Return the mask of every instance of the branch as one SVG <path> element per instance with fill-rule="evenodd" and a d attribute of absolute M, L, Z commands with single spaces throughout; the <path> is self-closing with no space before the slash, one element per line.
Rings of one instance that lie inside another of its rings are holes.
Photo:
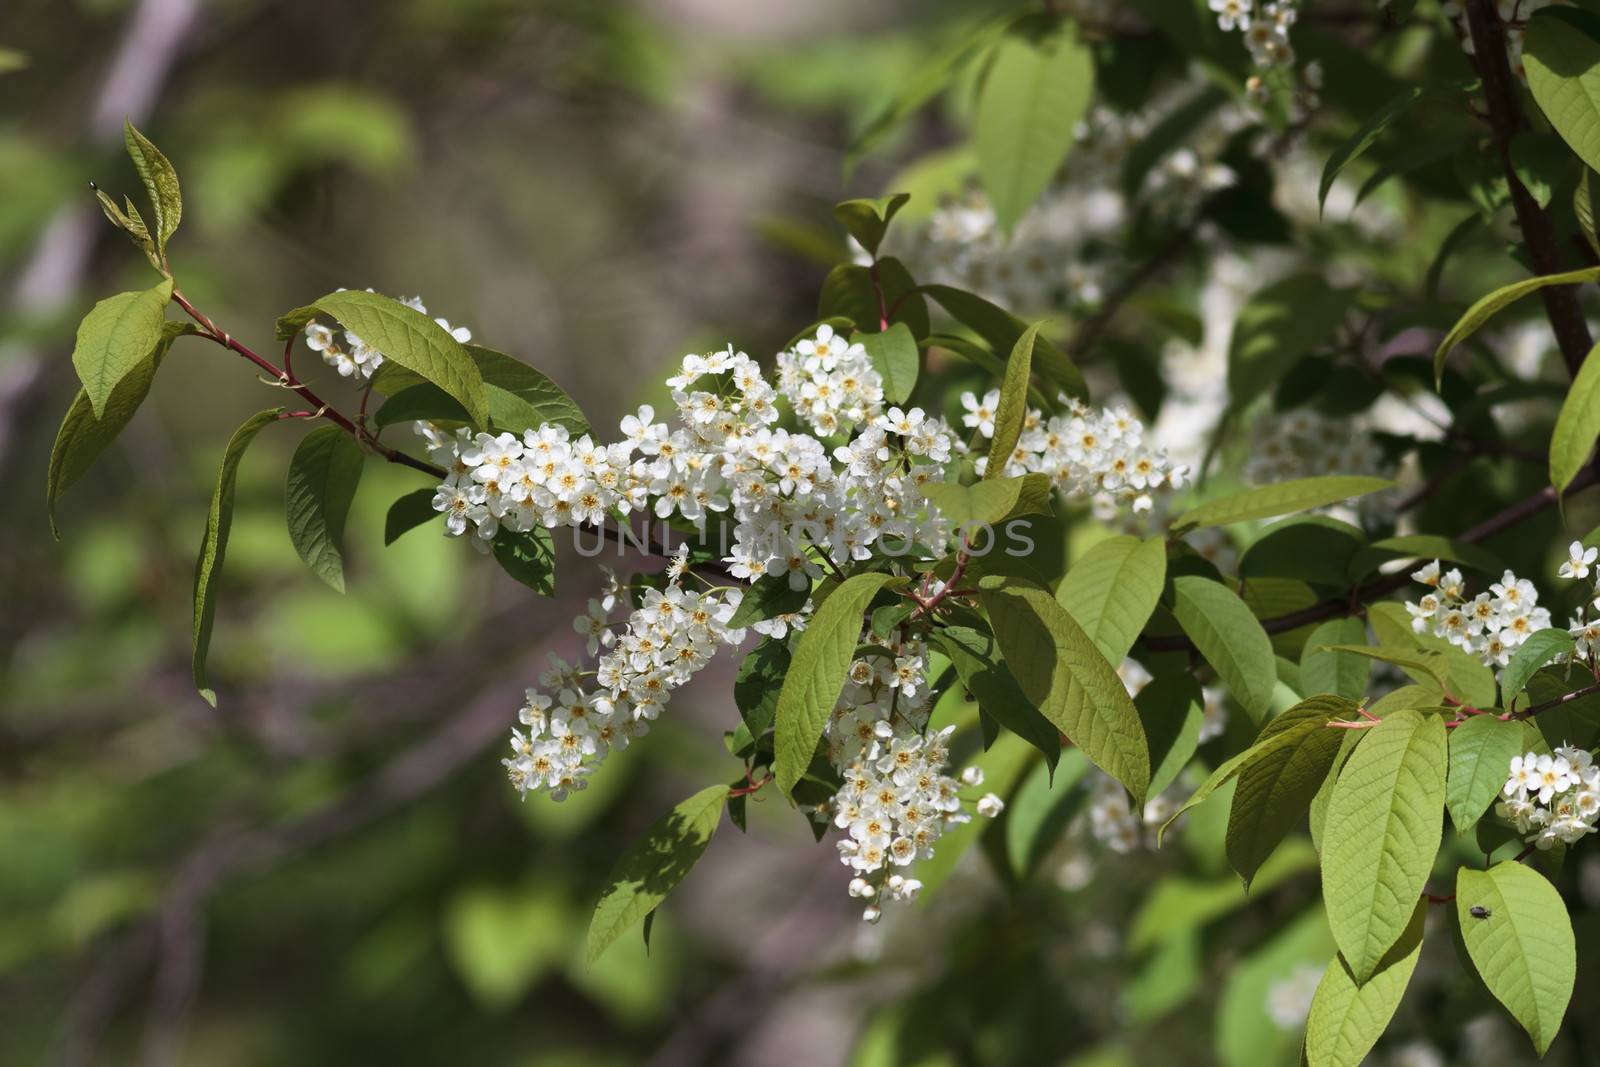
<path fill-rule="evenodd" d="M 1544 275 L 1560 273 L 1565 269 L 1556 234 L 1550 219 L 1521 182 L 1511 161 L 1512 138 L 1527 129 L 1507 56 L 1505 33 L 1493 0 L 1466 0 L 1465 9 L 1483 88 L 1493 140 L 1506 177 L 1514 210 L 1535 272 Z M 1575 286 L 1549 286 L 1539 292 L 1567 368 L 1574 378 L 1593 343 L 1577 299 Z"/>

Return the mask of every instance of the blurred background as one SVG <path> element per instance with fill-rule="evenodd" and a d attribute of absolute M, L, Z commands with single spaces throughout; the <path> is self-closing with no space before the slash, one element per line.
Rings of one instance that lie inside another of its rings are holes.
<path fill-rule="evenodd" d="M 587 918 L 613 860 L 673 803 L 742 769 L 724 748 L 736 659 L 721 660 L 678 696 L 657 729 L 567 802 L 518 801 L 499 768 L 507 727 L 549 653 L 580 654 L 571 623 L 592 590 L 590 563 L 563 559 L 554 600 L 540 600 L 432 529 L 382 545 L 384 509 L 424 480 L 369 463 L 345 541 L 351 594 L 337 596 L 302 567 L 284 531 L 282 474 L 294 435 L 265 433 L 245 461 L 211 659 L 220 707 L 201 702 L 188 679 L 192 567 L 223 441 L 248 413 L 280 401 L 239 359 L 195 340 L 178 343 L 144 410 L 59 509 L 63 541 L 53 541 L 42 507 L 49 445 L 77 385 L 69 359 L 74 324 L 100 295 L 150 284 L 148 268 L 94 207 L 89 180 L 118 196 L 139 188 L 120 142 L 124 114 L 161 146 L 182 175 L 187 213 L 171 252 L 184 291 L 223 328 L 268 352 L 275 317 L 341 285 L 424 299 L 430 312 L 549 373 L 601 428 L 649 399 L 683 352 L 731 343 L 765 360 L 814 317 L 817 285 L 846 252 L 828 211 L 836 200 L 888 191 L 898 165 L 956 140 L 941 103 L 846 176 L 845 152 L 859 130 L 977 15 L 1024 5 L 966 0 L 349 0 L 6 0 L 0 8 L 0 461 L 8 518 L 0 529 L 0 1063 L 678 1065 L 933 1067 L 1001 1064 L 1296 1063 L 1306 1006 L 1332 945 L 1316 904 L 1315 856 L 1296 838 L 1258 879 L 1251 908 L 1221 861 L 1226 804 L 1196 810 L 1175 849 L 1087 855 L 1053 845 L 1073 809 L 1054 803 L 1041 770 L 1023 778 L 1006 825 L 951 865 L 940 891 L 869 929 L 844 891 L 847 873 L 784 804 L 751 803 L 747 835 L 727 825 L 655 922 L 650 949 L 630 934 L 591 967 L 581 957 Z M 1477 993 L 1418 980 L 1385 1063 L 1436 1065 L 1469 1033 L 1476 1062 L 1517 1063 L 1525 1048 Z M 1122 52 L 1120 95 L 1142 100 L 1148 71 L 1178 55 L 1144 32 Z M 1350 244 L 1386 233 L 1399 251 L 1384 270 L 1419 277 L 1435 246 L 1407 240 L 1392 206 Z M 1286 269 L 1283 249 L 1269 272 L 1237 256 L 1220 310 L 1222 350 L 1239 296 Z M 318 388 L 347 399 L 335 374 L 304 353 L 296 368 Z M 1457 973 L 1442 935 L 1418 971 Z M 1325 150 L 1299 174 L 1302 202 Z M 1346 94 L 1384 93 L 1350 77 Z"/>

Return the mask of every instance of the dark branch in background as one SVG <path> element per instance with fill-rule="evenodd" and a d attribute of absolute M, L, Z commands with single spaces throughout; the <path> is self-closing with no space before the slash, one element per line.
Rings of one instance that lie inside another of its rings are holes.
<path fill-rule="evenodd" d="M 1270 635 L 1292 631 L 1306 625 L 1327 619 L 1354 613 L 1358 607 L 1404 587 L 1410 579 L 1406 568 L 1367 585 L 1356 587 L 1348 598 L 1327 601 L 1281 616 L 1261 620 L 1263 629 Z M 1547 486 L 1464 532 L 1457 540 L 1475 544 L 1488 540 L 1554 504 L 1559 496 L 1553 488 Z M 1150 635 L 1140 639 L 1145 648 L 1155 652 L 1196 650 L 1193 642 L 1184 635 Z M 1600 482 L 1600 464 L 1591 464 L 1572 481 L 1567 491 L 1574 492 Z"/>
<path fill-rule="evenodd" d="M 1517 89 L 1507 56 L 1504 29 L 1493 0 L 1466 0 L 1465 7 L 1496 152 L 1505 174 L 1512 203 L 1535 273 L 1542 275 L 1561 273 L 1565 268 L 1553 224 L 1517 176 L 1511 157 L 1512 138 L 1528 128 L 1518 101 Z M 1593 343 L 1577 299 L 1575 286 L 1549 286 L 1539 292 L 1568 371 L 1575 376 Z"/>

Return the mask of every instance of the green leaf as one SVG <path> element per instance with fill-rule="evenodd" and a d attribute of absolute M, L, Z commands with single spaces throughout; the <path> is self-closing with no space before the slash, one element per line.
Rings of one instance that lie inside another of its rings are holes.
<path fill-rule="evenodd" d="M 53 535 L 59 540 L 60 534 L 55 521 L 55 505 L 60 496 L 83 476 L 94 462 L 110 445 L 131 419 L 147 395 L 157 370 L 176 337 L 197 331 L 190 323 L 170 322 L 164 324 L 160 340 L 114 387 L 104 406 L 103 415 L 97 417 L 86 391 L 78 390 L 57 432 L 50 459 L 47 480 L 47 513 Z"/>
<path fill-rule="evenodd" d="M 1453 823 L 1460 834 L 1469 832 L 1500 793 L 1508 777 L 1511 759 L 1524 751 L 1522 724 L 1503 722 L 1493 715 L 1479 715 L 1468 718 L 1449 733 L 1449 760 L 1445 800 Z"/>
<path fill-rule="evenodd" d="M 1089 637 L 1047 591 L 1012 579 L 989 577 L 979 580 L 980 598 L 1008 666 L 1027 699 L 1101 769 L 1123 784 L 1134 798 L 1136 810 L 1143 805 L 1150 777 L 1149 754 L 1143 726 L 1120 678 Z"/>
<path fill-rule="evenodd" d="M 745 657 L 733 686 L 733 695 L 743 721 L 753 738 L 760 738 L 773 724 L 780 690 L 792 663 L 787 641 L 768 637 Z"/>
<path fill-rule="evenodd" d="M 1354 291 L 1330 287 L 1320 275 L 1296 275 L 1267 287 L 1253 295 L 1237 317 L 1230 346 L 1228 382 L 1232 405 L 1239 410 L 1277 384 L 1290 367 L 1328 341 L 1343 320 L 1354 299 Z"/>
<path fill-rule="evenodd" d="M 1400 96 L 1391 100 L 1365 120 L 1359 128 L 1335 150 L 1326 163 L 1320 182 L 1318 194 L 1319 214 L 1324 207 L 1326 198 L 1339 174 L 1344 168 L 1364 154 L 1389 126 L 1408 111 L 1426 92 L 1422 87 L 1412 87 Z"/>
<path fill-rule="evenodd" d="M 490 423 L 499 430 L 517 433 L 546 424 L 562 424 L 575 438 L 590 433 L 590 424 L 579 406 L 551 379 L 541 371 L 509 355 L 469 343 L 464 348 L 478 368 L 486 387 Z"/>
<path fill-rule="evenodd" d="M 1328 646 L 1357 645 L 1366 640 L 1366 624 L 1358 618 L 1347 617 L 1327 621 L 1318 626 L 1306 640 L 1301 661 L 1301 678 L 1304 690 L 1309 695 L 1329 693 L 1356 700 L 1366 695 L 1371 663 L 1365 658 Z"/>
<path fill-rule="evenodd" d="M 1468 953 L 1488 989 L 1528 1032 L 1539 1055 L 1543 1057 L 1558 1031 L 1571 998 L 1576 975 L 1575 938 L 1565 904 L 1557 890 L 1541 874 L 1515 861 L 1503 861 L 1485 872 L 1464 866 L 1457 871 L 1456 906 L 1462 935 Z"/>
<path fill-rule="evenodd" d="M 730 629 L 739 629 L 775 616 L 801 610 L 809 599 L 811 591 L 809 583 L 797 591 L 791 588 L 787 572 L 765 576 L 744 590 L 740 603 L 726 625 Z"/>
<path fill-rule="evenodd" d="M 378 429 L 419 420 L 471 424 L 472 417 L 461 404 L 439 387 L 426 382 L 420 382 L 393 393 L 372 417 L 372 425 Z"/>
<path fill-rule="evenodd" d="M 1184 631 L 1254 721 L 1260 722 L 1269 711 L 1276 677 L 1276 662 L 1270 639 L 1246 604 L 1230 589 L 1216 581 L 1193 575 L 1179 575 L 1172 580 L 1175 596 L 1173 614 Z"/>
<path fill-rule="evenodd" d="M 1131 649 L 1159 601 L 1166 577 L 1166 548 L 1160 538 L 1142 540 L 1122 534 L 1098 543 L 1070 568 L 1057 588 L 1056 598 L 1087 633 L 1108 662 L 1120 665 Z"/>
<path fill-rule="evenodd" d="M 398 538 L 413 529 L 434 519 L 442 517 L 442 513 L 434 509 L 432 502 L 436 494 L 436 489 L 424 488 L 410 492 L 399 498 L 391 505 L 386 514 L 384 540 L 386 546 L 393 544 Z"/>
<path fill-rule="evenodd" d="M 344 527 L 362 472 L 364 454 L 354 438 L 339 427 L 330 425 L 312 430 L 298 445 L 289 466 L 286 490 L 286 515 L 290 536 L 298 554 L 316 576 L 340 592 L 345 592 L 342 546 Z"/>
<path fill-rule="evenodd" d="M 1060 735 L 1056 727 L 1027 699 L 1018 683 L 1003 662 L 994 638 L 971 627 L 947 626 L 936 631 L 931 639 L 951 660 L 962 683 L 977 702 L 981 710 L 1003 726 L 1035 747 L 1043 754 L 1048 768 L 1053 771 L 1061 755 Z"/>
<path fill-rule="evenodd" d="M 870 255 L 875 256 L 889 224 L 895 215 L 911 197 L 909 193 L 897 193 L 889 196 L 872 199 L 851 199 L 838 204 L 833 209 L 834 216 L 866 251 Z"/>
<path fill-rule="evenodd" d="M 1600 257 L 1600 236 L 1596 230 L 1593 171 L 1585 166 L 1578 186 L 1574 193 L 1573 204 L 1574 213 L 1585 239 L 1596 255 Z"/>
<path fill-rule="evenodd" d="M 1490 574 L 1498 575 L 1504 568 L 1502 562 L 1492 553 L 1478 545 L 1435 535 L 1418 534 L 1392 537 L 1373 542 L 1352 557 L 1347 572 L 1348 579 L 1354 582 L 1377 570 L 1386 561 L 1397 558 L 1438 559 L 1456 563 Z"/>
<path fill-rule="evenodd" d="M 1553 659 L 1574 652 L 1575 640 L 1567 630 L 1556 626 L 1530 633 L 1512 656 L 1508 664 L 1500 673 L 1499 681 L 1504 705 L 1508 708 L 1538 670 Z"/>
<path fill-rule="evenodd" d="M 1431 681 L 1444 690 L 1449 691 L 1449 678 L 1448 665 L 1442 653 L 1429 649 L 1415 648 L 1374 647 L 1363 645 L 1343 645 L 1325 646 L 1321 651 L 1349 654 L 1383 662 L 1399 667 L 1417 681 Z"/>
<path fill-rule="evenodd" d="M 1034 324 L 1026 330 L 1011 351 L 1007 362 L 994 424 L 994 434 L 988 454 L 984 477 L 987 481 L 1002 477 L 1019 439 L 1026 418 L 1032 359 L 1039 327 Z"/>
<path fill-rule="evenodd" d="M 153 236 L 158 256 L 164 259 L 165 244 L 178 227 L 182 212 L 182 200 L 178 179 L 172 165 L 153 143 L 125 119 L 124 129 L 126 148 L 144 184 L 152 206 L 156 225 Z"/>
<path fill-rule="evenodd" d="M 856 332 L 852 339 L 865 347 L 870 360 L 882 379 L 885 400 L 894 405 L 904 404 L 911 396 L 916 384 L 920 368 L 921 356 L 920 350 L 908 326 L 902 322 L 895 322 L 884 332 Z"/>
<path fill-rule="evenodd" d="M 1148 792 L 1157 797 L 1177 779 L 1195 753 L 1204 719 L 1204 697 L 1198 682 L 1186 672 L 1155 676 L 1133 699 L 1147 737 L 1153 768 Z"/>
<path fill-rule="evenodd" d="M 1577 285 L 1600 280 L 1600 266 L 1561 273 L 1528 278 L 1493 291 L 1472 304 L 1442 340 L 1434 355 L 1434 369 L 1436 384 L 1441 383 L 1445 364 L 1454 348 L 1468 338 L 1499 312 L 1522 298 L 1549 286 L 1562 285 Z"/>
<path fill-rule="evenodd" d="M 1028 327 L 1008 311 L 970 292 L 942 284 L 929 284 L 920 287 L 920 291 L 931 297 L 954 318 L 978 334 L 994 353 L 1007 352 L 1013 350 Z M 1071 397 L 1086 401 L 1089 394 L 1081 372 L 1064 352 L 1046 337 L 1038 336 L 1033 351 L 1033 361 L 1038 374 L 1053 381 Z"/>
<path fill-rule="evenodd" d="M 1327 968 L 1313 998 L 1307 1024 L 1305 1043 L 1306 1062 L 1313 1067 L 1360 1067 L 1388 1025 L 1398 1007 L 1420 957 L 1427 909 L 1426 903 L 1418 899 L 1403 934 L 1371 978 L 1359 984 L 1342 955 L 1336 955 Z"/>
<path fill-rule="evenodd" d="M 792 663 L 781 690 L 775 712 L 774 769 L 779 789 L 787 795 L 806 772 L 828 719 L 839 697 L 862 630 L 864 610 L 892 576 L 881 573 L 864 573 L 846 579 L 821 603 L 794 647 Z"/>
<path fill-rule="evenodd" d="M 464 346 L 428 316 L 401 302 L 379 294 L 353 290 L 331 292 L 312 304 L 289 313 L 278 321 L 278 339 L 288 341 L 318 313 L 337 319 L 349 331 L 383 354 L 384 358 L 440 387 L 463 406 L 477 426 L 489 426 L 489 397 L 482 372 Z"/>
<path fill-rule="evenodd" d="M 504 571 L 514 579 L 543 596 L 554 596 L 554 548 L 550 530 L 538 525 L 528 532 L 517 532 L 503 526 L 498 529 L 492 543 L 493 555 Z"/>
<path fill-rule="evenodd" d="M 1058 773 L 1053 774 L 1049 765 L 1036 765 L 1008 800 L 1003 827 L 1007 857 L 1012 871 L 1019 880 L 1031 876 L 1089 797 L 1088 790 L 1080 787 L 1091 766 L 1081 752 L 1071 750 L 1063 755 L 1063 763 Z"/>
<path fill-rule="evenodd" d="M 1549 471 L 1551 483 L 1558 493 L 1563 492 L 1588 460 L 1594 449 L 1596 437 L 1600 435 L 1600 356 L 1596 356 L 1597 345 L 1584 360 L 1562 405 L 1552 435 L 1549 453 Z"/>
<path fill-rule="evenodd" d="M 889 324 L 904 323 L 919 338 L 927 335 L 930 327 L 925 299 L 905 265 L 894 256 L 884 256 L 870 267 L 852 263 L 843 263 L 834 267 L 825 278 L 819 296 L 817 317 L 821 320 L 843 320 L 868 329 L 884 327 L 885 312 Z"/>
<path fill-rule="evenodd" d="M 225 448 L 218 481 L 209 509 L 206 527 L 196 566 L 193 600 L 193 679 L 198 691 L 212 706 L 216 706 L 216 695 L 207 685 L 206 661 L 214 621 L 217 597 L 216 582 L 223 564 L 231 525 L 238 466 L 247 448 L 262 428 L 277 421 L 284 409 L 276 408 L 257 413 L 237 429 Z"/>
<path fill-rule="evenodd" d="M 1349 561 L 1366 545 L 1365 537 L 1358 527 L 1324 515 L 1309 515 L 1289 519 L 1273 525 L 1251 544 L 1239 559 L 1238 572 L 1240 579 L 1270 577 L 1296 579 L 1308 583 L 1344 589 Z"/>
<path fill-rule="evenodd" d="M 79 324 L 71 358 L 96 418 L 104 418 L 111 394 L 121 380 L 144 362 L 164 337 L 165 309 L 171 297 L 173 283 L 170 277 L 149 290 L 121 293 L 98 302 Z"/>
<path fill-rule="evenodd" d="M 1334 787 L 1323 832 L 1322 863 L 1323 893 L 1332 932 L 1358 984 L 1367 983 L 1406 928 L 1441 844 L 1447 756 L 1446 732 L 1442 719 L 1403 709 L 1384 718 L 1352 752 Z"/>
<path fill-rule="evenodd" d="M 1094 61 L 1092 53 L 1069 29 L 1036 42 L 1009 35 L 997 46 L 977 100 L 972 133 L 980 178 L 1002 230 L 1008 234 L 1052 179 L 1074 144 L 1077 128 L 1094 96 Z"/>
<path fill-rule="evenodd" d="M 1180 532 L 1199 527 L 1221 525 L 1273 517 L 1335 504 L 1372 493 L 1394 488 L 1392 480 L 1362 476 L 1320 476 L 1293 480 L 1249 489 L 1190 508 L 1173 523 L 1173 531 Z"/>
<path fill-rule="evenodd" d="M 1048 508 L 1049 479 L 1043 474 L 1029 474 L 979 482 L 966 486 L 931 481 L 920 488 L 923 494 L 955 528 L 964 530 L 993 526 L 1014 515 L 1039 512 L 1041 506 Z"/>
<path fill-rule="evenodd" d="M 1342 696 L 1313 696 L 1272 721 L 1284 725 L 1270 735 L 1273 743 L 1262 746 L 1259 754 L 1241 765 L 1227 826 L 1226 847 L 1229 862 L 1248 887 L 1257 870 L 1288 833 L 1304 819 L 1311 802 L 1330 771 L 1342 740 L 1342 731 L 1326 725 L 1336 717 L 1350 718 L 1356 708 L 1354 702 Z"/>
<path fill-rule="evenodd" d="M 675 807 L 617 862 L 592 916 L 587 935 L 587 961 L 592 964 L 621 935 L 655 909 L 684 878 L 703 853 L 718 825 L 730 787 L 718 784 L 698 792 Z"/>
<path fill-rule="evenodd" d="M 1523 61 L 1530 92 L 1558 134 L 1590 168 L 1600 167 L 1600 42 L 1594 37 L 1596 24 L 1592 15 L 1574 12 L 1572 16 L 1553 12 L 1528 21 L 1524 41 Z"/>

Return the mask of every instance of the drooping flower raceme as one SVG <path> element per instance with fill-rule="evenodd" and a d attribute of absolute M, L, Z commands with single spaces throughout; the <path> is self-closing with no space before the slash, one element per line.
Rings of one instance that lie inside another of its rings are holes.
<path fill-rule="evenodd" d="M 739 584 L 781 576 L 795 592 L 806 591 L 829 570 L 882 555 L 937 560 L 954 548 L 954 532 L 921 488 L 946 479 L 946 464 L 968 451 L 948 425 L 920 409 L 885 406 L 882 381 L 864 350 L 825 326 L 778 357 L 778 386 L 771 386 L 750 356 L 730 349 L 686 356 L 669 382 L 677 416 L 669 425 L 647 406 L 622 420 L 620 441 L 606 445 L 556 424 L 494 434 L 417 424 L 433 460 L 447 472 L 433 501 L 451 535 L 466 536 L 482 549 L 502 534 L 595 525 L 637 514 L 685 521 L 705 531 L 714 516 L 732 534 L 720 568 Z M 844 787 L 813 810 L 816 818 L 841 830 L 840 855 L 872 921 L 886 902 L 911 898 L 920 886 L 907 869 L 953 824 L 1003 809 L 999 797 L 964 795 L 982 779 L 950 777 L 946 732 L 928 733 L 931 698 L 927 647 L 919 635 L 898 626 L 887 636 L 863 634 L 874 652 L 855 661 L 825 729 L 826 752 Z M 674 557 L 666 588 L 644 588 L 627 618 L 613 618 L 627 591 L 613 583 L 574 623 L 597 659 L 591 671 L 556 664 L 527 696 L 505 765 L 515 788 L 560 798 L 580 788 L 604 756 L 649 729 L 674 689 L 688 681 L 721 646 L 742 642 L 746 632 L 728 626 L 744 595 L 741 584 L 693 591 L 687 548 Z M 1105 507 L 1148 508 L 1154 492 L 1182 484 L 1183 471 L 1143 442 L 1143 427 L 1122 408 L 1098 411 L 1068 401 L 1061 416 L 1031 412 L 1014 472 L 1043 471 L 1068 493 Z M 755 629 L 777 640 L 805 629 L 810 600 L 804 606 L 754 623 Z M 819 434 L 845 439 L 836 445 L 781 427 L 780 403 Z"/>

